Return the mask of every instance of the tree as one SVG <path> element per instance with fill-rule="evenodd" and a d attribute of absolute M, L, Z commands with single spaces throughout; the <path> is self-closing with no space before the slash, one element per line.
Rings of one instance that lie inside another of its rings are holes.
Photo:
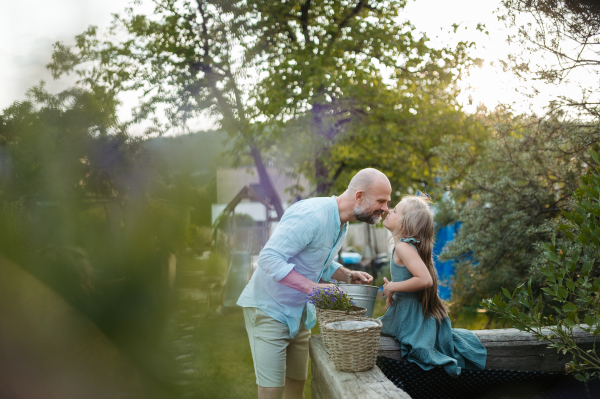
<path fill-rule="evenodd" d="M 190 222 L 200 227 L 208 227 L 212 226 L 211 211 L 211 204 L 217 203 L 217 187 L 216 170 L 223 167 L 228 168 L 232 166 L 232 160 L 222 155 L 227 134 L 225 132 L 207 131 L 172 137 L 160 137 L 145 141 L 144 146 L 147 150 L 157 178 L 152 191 L 152 195 L 159 198 L 169 200 L 181 205 L 192 207 L 190 218 Z"/>
<path fill-rule="evenodd" d="M 570 98 L 561 94 L 556 100 L 556 105 L 562 105 L 571 112 L 588 119 L 600 117 L 600 103 L 595 92 L 595 86 L 597 86 L 600 61 L 598 50 L 600 43 L 600 5 L 595 0 L 502 0 L 507 13 L 502 17 L 510 27 L 517 27 L 517 33 L 509 37 L 509 41 L 520 43 L 522 50 L 521 54 L 512 54 L 506 64 L 519 76 L 556 84 L 566 81 L 578 73 L 585 75 L 580 98 Z M 537 55 L 543 57 L 538 61 L 534 61 L 532 55 Z M 596 84 L 590 82 L 595 78 Z"/>
<path fill-rule="evenodd" d="M 12 104 L 0 116 L 0 147 L 5 153 L 6 171 L 1 182 L 0 194 L 12 200 L 23 197 L 45 201 L 99 195 L 103 196 L 134 195 L 147 184 L 147 179 L 128 179 L 132 172 L 143 165 L 144 153 L 141 149 L 140 142 L 129 137 L 124 127 L 119 125 L 116 116 L 117 101 L 112 94 L 97 86 L 90 89 L 72 88 L 55 95 L 48 93 L 43 84 L 29 90 L 29 100 Z"/>
<path fill-rule="evenodd" d="M 481 119 L 489 127 L 491 136 L 480 154 L 464 145 L 445 144 L 442 148 L 442 163 L 451 166 L 444 175 L 444 182 L 451 187 L 457 204 L 457 219 L 463 222 L 457 239 L 442 258 L 458 258 L 453 293 L 455 304 L 476 306 L 480 300 L 500 291 L 501 286 L 511 290 L 523 283 L 533 274 L 532 287 L 534 295 L 539 292 L 542 282 L 539 274 L 535 273 L 543 260 L 535 250 L 539 242 L 548 242 L 562 210 L 569 208 L 575 184 L 585 172 L 590 161 L 587 151 L 591 148 L 597 149 L 600 136 L 598 125 L 598 105 L 593 88 L 583 86 L 580 100 L 559 95 L 551 101 L 544 115 L 514 115 L 502 107 Z M 584 0 L 503 0 L 506 12 L 503 17 L 507 25 L 518 28 L 516 33 L 507 39 L 521 44 L 522 53 L 510 55 L 505 65 L 523 79 L 540 80 L 550 84 L 558 84 L 567 80 L 576 73 L 586 71 L 586 79 L 597 76 L 599 63 L 597 53 L 600 10 L 595 2 Z M 557 239 L 560 243 L 565 237 L 559 234 Z"/>
<path fill-rule="evenodd" d="M 559 111 L 543 118 L 516 116 L 498 109 L 487 121 L 490 137 L 479 152 L 463 143 L 448 143 L 440 148 L 441 163 L 449 166 L 442 177 L 443 183 L 452 188 L 457 220 L 463 222 L 457 237 L 442 255 L 442 259 L 457 259 L 455 279 L 453 286 L 453 304 L 459 309 L 466 305 L 477 306 L 481 299 L 499 292 L 502 286 L 512 290 L 528 279 L 540 262 L 535 249 L 538 242 L 549 240 L 556 219 L 569 205 L 578 180 L 585 171 L 590 161 L 588 150 L 597 147 L 600 137 L 595 127 L 569 118 Z M 539 289 L 540 281 L 538 277 L 533 281 L 534 292 Z"/>
<path fill-rule="evenodd" d="M 566 365 L 568 370 L 575 373 L 577 380 L 586 381 L 595 378 L 600 378 L 600 359 L 596 352 L 595 343 L 591 351 L 580 347 L 574 338 L 574 331 L 580 329 L 591 334 L 596 338 L 600 332 L 600 269 L 598 263 L 600 252 L 600 169 L 600 158 L 597 152 L 590 152 L 596 166 L 590 169 L 582 179 L 582 183 L 575 193 L 575 205 L 573 210 L 563 212 L 566 223 L 559 226 L 557 230 L 568 237 L 563 246 L 558 246 L 554 234 L 550 243 L 542 243 L 543 262 L 538 272 L 544 276 L 540 296 L 534 295 L 530 283 L 518 286 L 512 293 L 503 288 L 505 299 L 501 296 L 495 295 L 493 299 L 484 300 L 483 305 L 513 323 L 518 329 L 532 333 L 539 340 L 549 342 L 549 346 L 564 354 L 569 353 L 574 359 Z"/>
<path fill-rule="evenodd" d="M 466 52 L 469 45 L 463 42 L 455 49 L 436 50 L 427 46 L 427 37 L 414 37 L 410 24 L 396 22 L 405 1 L 370 2 L 363 0 L 350 3 L 341 0 L 322 2 L 305 1 L 279 2 L 245 1 L 222 2 L 216 1 L 177 2 L 173 0 L 156 0 L 153 15 L 142 15 L 129 8 L 124 17 L 117 16 L 108 39 L 101 40 L 96 29 L 91 28 L 78 37 L 74 47 L 58 43 L 50 67 L 56 77 L 75 70 L 84 81 L 104 85 L 115 91 L 141 90 L 142 102 L 137 114 L 138 119 L 149 118 L 159 107 L 166 107 L 171 125 L 181 125 L 191 118 L 207 114 L 219 116 L 220 126 L 231 136 L 233 157 L 241 163 L 248 155 L 256 165 L 261 184 L 281 217 L 282 208 L 264 167 L 264 155 L 280 159 L 282 152 L 292 153 L 294 171 L 315 176 L 318 195 L 329 192 L 339 174 L 349 169 L 344 162 L 330 163 L 333 145 L 345 137 L 360 137 L 363 126 L 386 126 L 385 135 L 407 121 L 393 115 L 402 108 L 402 115 L 410 115 L 432 101 L 448 101 L 455 111 L 453 83 L 462 69 L 471 64 Z M 298 157 L 298 148 L 304 149 L 303 156 Z"/>
<path fill-rule="evenodd" d="M 259 30 L 264 33 L 254 47 L 267 61 L 265 78 L 254 93 L 259 111 L 270 121 L 279 122 L 278 129 L 290 135 L 290 152 L 300 170 L 315 179 L 319 196 L 330 193 L 338 178 L 368 166 L 386 168 L 405 179 L 412 173 L 422 176 L 420 181 L 433 182 L 434 168 L 398 172 L 397 164 L 391 167 L 389 159 L 401 154 L 387 154 L 395 149 L 413 155 L 421 151 L 425 153 L 418 164 L 425 165 L 432 155 L 426 142 L 444 134 L 458 134 L 449 125 L 444 132 L 424 131 L 423 125 L 436 125 L 435 117 L 451 119 L 459 113 L 455 98 L 457 91 L 454 84 L 460 73 L 474 62 L 467 54 L 470 43 L 459 43 L 456 49 L 434 49 L 428 46 L 427 36 L 418 36 L 409 22 L 398 23 L 405 1 L 372 2 L 363 0 L 351 2 L 338 1 L 318 2 L 307 0 L 273 4 L 257 1 L 247 3 L 255 14 Z M 371 152 L 385 150 L 380 158 Z"/>
<path fill-rule="evenodd" d="M 349 181 L 355 172 L 365 167 L 374 167 L 384 172 L 389 178 L 394 189 L 393 200 L 400 199 L 395 193 L 406 193 L 415 188 L 432 194 L 439 189 L 437 179 L 447 166 L 441 161 L 437 149 L 441 140 L 451 141 L 457 145 L 462 142 L 477 152 L 487 135 L 487 130 L 477 117 L 465 114 L 456 104 L 453 98 L 438 97 L 435 93 L 421 93 L 421 100 L 413 98 L 411 105 L 418 111 L 414 114 L 404 106 L 398 110 L 383 113 L 372 122 L 357 127 L 349 134 L 339 140 L 331 149 L 331 155 L 326 161 L 333 171 L 343 169 L 334 185 L 337 190 L 343 190 L 343 184 Z"/>
<path fill-rule="evenodd" d="M 253 34 L 253 28 L 245 13 L 232 14 L 229 4 L 203 0 L 180 2 L 173 0 L 156 0 L 152 15 L 137 14 L 132 8 L 127 9 L 124 17 L 116 15 L 107 40 L 100 41 L 96 27 L 91 27 L 78 37 L 73 48 L 57 42 L 50 67 L 55 78 L 74 71 L 80 76 L 82 83 L 101 85 L 116 93 L 131 90 L 139 90 L 141 104 L 137 110 L 135 121 L 150 119 L 153 123 L 150 133 L 160 133 L 173 126 L 184 126 L 189 119 L 203 115 L 217 116 L 222 129 L 226 131 L 234 141 L 233 148 L 252 157 L 267 198 L 274 206 L 280 218 L 283 213 L 281 202 L 267 174 L 263 159 L 261 138 L 252 123 L 257 114 L 253 105 L 249 103 L 243 80 L 257 61 L 243 49 L 245 37 Z M 170 123 L 161 124 L 156 112 L 164 106 Z"/>

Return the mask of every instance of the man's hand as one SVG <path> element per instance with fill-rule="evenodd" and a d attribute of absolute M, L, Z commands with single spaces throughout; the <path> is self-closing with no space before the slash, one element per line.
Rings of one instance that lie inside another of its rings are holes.
<path fill-rule="evenodd" d="M 373 277 L 367 273 L 366 272 L 356 271 L 350 271 L 350 273 L 352 277 L 352 284 L 368 284 L 372 283 L 373 279 Z"/>
<path fill-rule="evenodd" d="M 383 294 L 386 298 L 386 309 L 393 304 L 393 296 L 394 292 L 391 289 L 391 283 L 388 281 L 386 277 L 384 277 Z"/>

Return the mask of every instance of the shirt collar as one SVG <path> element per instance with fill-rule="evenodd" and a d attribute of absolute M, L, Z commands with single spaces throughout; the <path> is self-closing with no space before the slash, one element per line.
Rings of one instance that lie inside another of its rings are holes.
<path fill-rule="evenodd" d="M 339 208 L 336 200 L 337 196 L 334 195 L 331 197 L 333 201 L 335 206 L 334 219 L 337 227 L 340 228 L 341 228 L 342 225 L 341 220 L 339 214 Z M 347 221 L 344 225 L 345 228 L 347 224 Z"/>

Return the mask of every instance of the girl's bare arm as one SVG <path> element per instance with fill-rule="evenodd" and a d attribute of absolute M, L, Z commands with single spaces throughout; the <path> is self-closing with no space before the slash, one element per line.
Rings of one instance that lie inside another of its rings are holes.
<path fill-rule="evenodd" d="M 384 295 L 389 298 L 395 292 L 413 292 L 420 291 L 433 285 L 433 280 L 426 266 L 415 249 L 409 243 L 401 242 L 396 245 L 394 256 L 394 260 L 397 264 L 406 266 L 413 276 L 412 278 L 401 282 L 389 282 L 384 277 Z"/>

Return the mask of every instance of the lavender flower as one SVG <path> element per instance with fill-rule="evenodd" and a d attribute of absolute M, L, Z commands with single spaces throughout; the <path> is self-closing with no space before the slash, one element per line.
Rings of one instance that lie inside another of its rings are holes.
<path fill-rule="evenodd" d="M 312 289 L 311 293 L 307 297 L 307 301 L 322 309 L 340 310 L 345 311 L 350 310 L 354 304 L 343 290 L 336 286 L 332 287 L 327 287 L 321 288 L 317 287 Z"/>

